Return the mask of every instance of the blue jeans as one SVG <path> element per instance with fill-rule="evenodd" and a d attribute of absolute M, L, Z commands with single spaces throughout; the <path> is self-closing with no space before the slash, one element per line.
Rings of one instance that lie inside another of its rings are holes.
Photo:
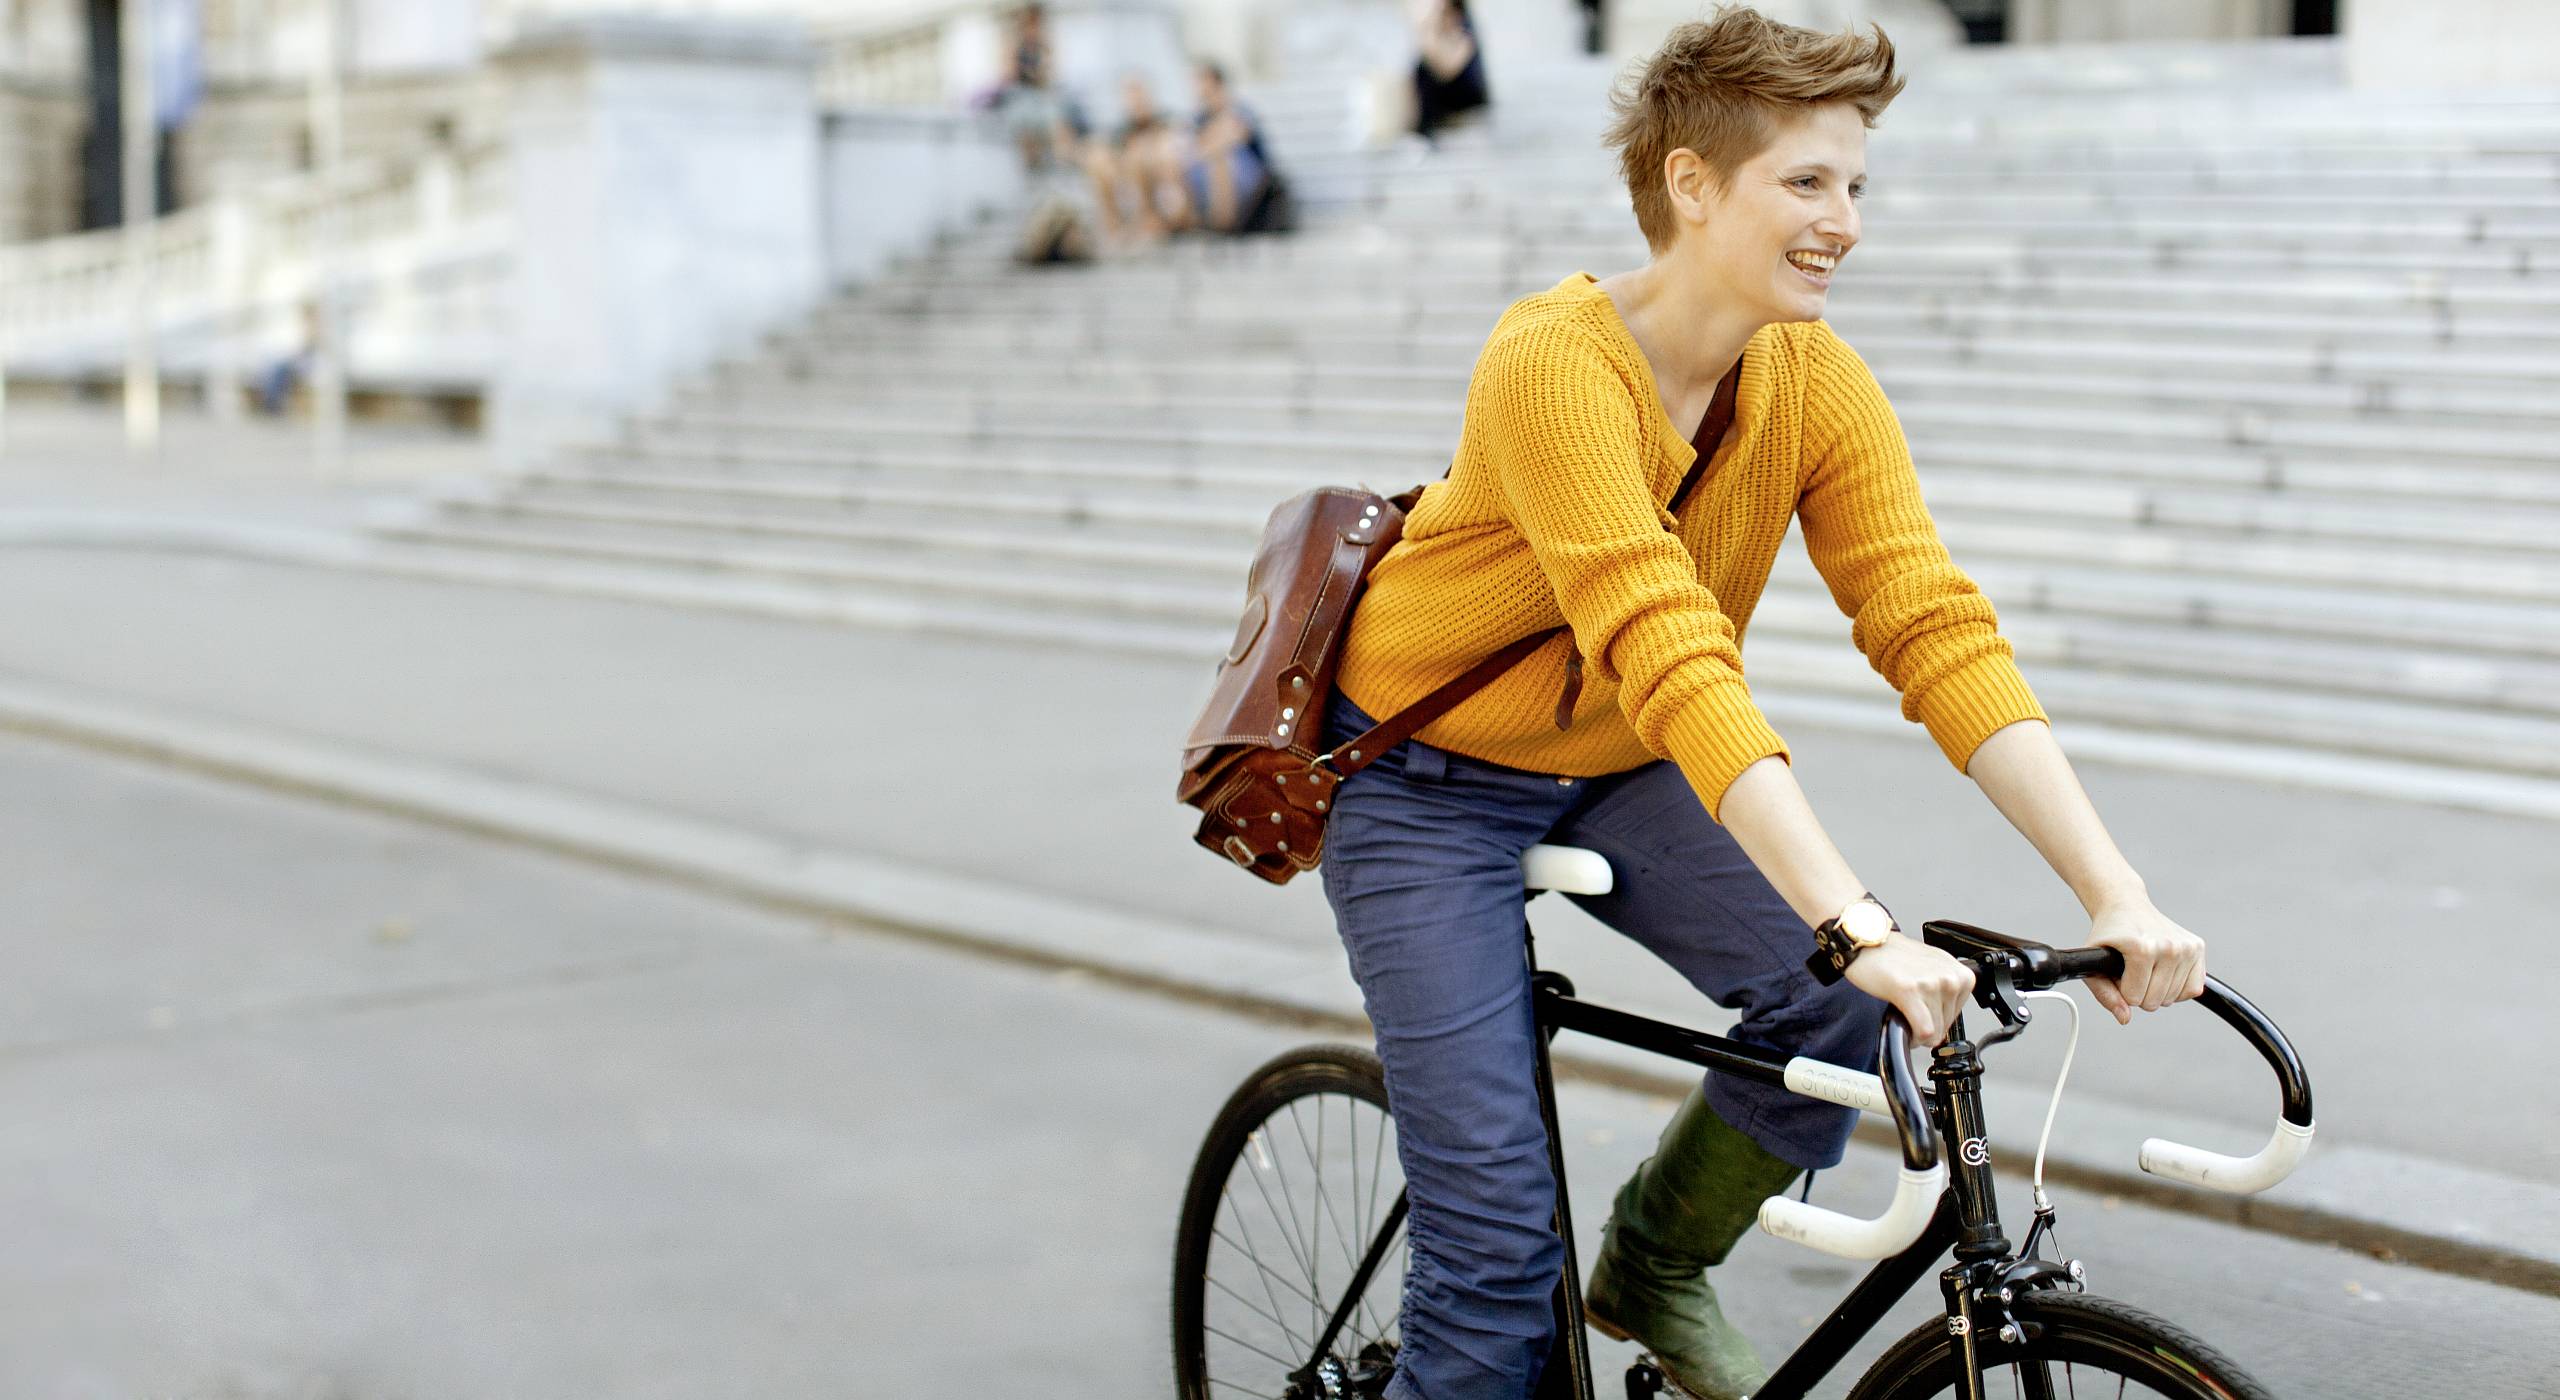
<path fill-rule="evenodd" d="M 1410 1206 L 1399 1362 L 1388 1400 L 1517 1400 L 1532 1393 L 1554 1335 L 1551 1294 L 1566 1261 L 1551 1222 L 1556 1190 L 1536 1094 L 1520 853 L 1540 841 L 1598 850 L 1617 873 L 1612 894 L 1571 897 L 1589 913 L 1655 953 L 1721 1006 L 1741 1012 L 1734 1039 L 1872 1072 L 1884 1004 L 1844 982 L 1825 989 L 1804 969 L 1812 935 L 1667 761 L 1597 778 L 1565 778 L 1502 767 L 1410 741 L 1389 751 L 1337 790 L 1320 871 L 1385 1067 Z M 1708 1074 L 1704 1093 L 1718 1115 L 1780 1157 L 1812 1170 L 1840 1161 L 1856 1111 L 1746 1080 Z M 1327 714 L 1327 744 L 1338 747 L 1374 722 L 1337 693 Z"/>

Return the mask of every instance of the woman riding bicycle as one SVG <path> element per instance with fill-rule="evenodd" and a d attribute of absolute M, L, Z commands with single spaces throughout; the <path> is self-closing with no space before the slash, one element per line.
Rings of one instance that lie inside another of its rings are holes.
<path fill-rule="evenodd" d="M 1617 892 L 1580 901 L 1739 1015 L 1735 1038 L 1870 1071 L 1885 1003 L 1901 1009 L 1922 1045 L 1942 1040 L 1971 986 L 1962 964 L 1895 929 L 1815 819 L 1741 673 L 1740 640 L 1792 518 L 1866 657 L 1941 748 L 2051 864 L 2091 915 L 2090 943 L 2122 951 L 2126 976 L 2089 985 L 2119 1021 L 2202 992 L 2205 945 L 2157 910 L 2100 823 L 1997 629 L 1994 609 L 1939 543 L 1893 410 L 1860 357 L 1821 320 L 1832 270 L 1859 242 L 1866 131 L 1902 87 L 1886 36 L 1826 35 L 1733 7 L 1679 29 L 1617 95 L 1610 133 L 1652 260 L 1604 279 L 1578 273 L 1506 311 L 1477 360 L 1452 473 L 1425 492 L 1369 582 L 1347 638 L 1325 739 L 1338 746 L 1514 640 L 1562 624 L 1571 632 L 1352 777 L 1335 794 L 1322 877 L 1383 1058 L 1412 1209 L 1394 1398 L 1452 1400 L 1529 1395 L 1554 1337 L 1550 1295 L 1565 1260 L 1550 1221 L 1555 1191 L 1536 1094 L 1518 857 L 1538 841 L 1598 849 L 1617 870 Z M 1727 1076 L 1710 1076 L 1673 1115 L 1654 1154 L 1619 1191 L 1586 1292 L 1594 1326 L 1645 1345 L 1694 1394 L 1728 1398 L 1758 1387 L 1761 1369 L 1706 1282 L 1766 1197 L 1841 1158 L 1855 1112 Z M 1719 387 L 1739 362 L 1730 426 L 1719 441 L 1694 441 Z M 1664 506 L 1700 461 L 1707 472 L 1675 516 Z"/>

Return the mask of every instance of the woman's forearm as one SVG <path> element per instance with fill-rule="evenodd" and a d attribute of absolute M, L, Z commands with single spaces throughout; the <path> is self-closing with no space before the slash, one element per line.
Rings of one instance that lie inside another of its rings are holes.
<path fill-rule="evenodd" d="M 2070 888 L 2093 917 L 2110 908 L 2148 903 L 2147 888 L 2110 838 L 2047 723 L 2028 719 L 1998 729 L 1974 751 L 1966 771 L 2003 815 L 2017 828 Z"/>
<path fill-rule="evenodd" d="M 1785 759 L 1772 755 L 1751 764 L 1728 786 L 1717 813 L 1744 853 L 1810 928 L 1833 916 L 1867 890 L 1820 825 Z"/>

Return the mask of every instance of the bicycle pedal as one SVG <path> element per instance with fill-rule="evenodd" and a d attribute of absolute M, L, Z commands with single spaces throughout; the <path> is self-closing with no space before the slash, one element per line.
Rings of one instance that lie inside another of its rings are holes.
<path fill-rule="evenodd" d="M 1644 1352 L 1628 1368 L 1626 1378 L 1627 1400 L 1706 1400 L 1679 1383 L 1649 1352 Z"/>

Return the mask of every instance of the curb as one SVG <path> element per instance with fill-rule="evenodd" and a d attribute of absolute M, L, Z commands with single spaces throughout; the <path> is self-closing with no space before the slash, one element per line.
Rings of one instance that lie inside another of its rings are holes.
<path fill-rule="evenodd" d="M 0 679 L 0 729 L 480 835 L 838 923 L 857 924 L 1004 960 L 1082 971 L 1122 985 L 1327 1034 L 1367 1037 L 1358 995 L 1338 954 L 1172 923 L 1060 896 L 990 885 L 544 785 L 177 714 L 50 683 Z M 2293 1178 L 2265 1197 L 2231 1197 L 2182 1188 L 2141 1173 L 2134 1164 L 2140 1141 L 2158 1135 L 2232 1152 L 2255 1149 L 2254 1130 L 2103 1102 L 2085 1095 L 2069 1098 L 2068 1131 L 2047 1156 L 2046 1174 L 2053 1182 L 2306 1241 L 2337 1245 L 2504 1286 L 2560 1297 L 2560 1189 L 2376 1148 L 2323 1143 Z M 1638 1050 L 1597 1042 L 1557 1054 L 1565 1074 L 1668 1097 L 1684 1094 L 1692 1076 Z M 1997 1153 L 2028 1159 L 2048 1101 L 2045 1091 L 1992 1083 L 1984 1090 Z M 1858 1135 L 1880 1145 L 1894 1141 L 1890 1124 L 1870 1116 Z"/>

